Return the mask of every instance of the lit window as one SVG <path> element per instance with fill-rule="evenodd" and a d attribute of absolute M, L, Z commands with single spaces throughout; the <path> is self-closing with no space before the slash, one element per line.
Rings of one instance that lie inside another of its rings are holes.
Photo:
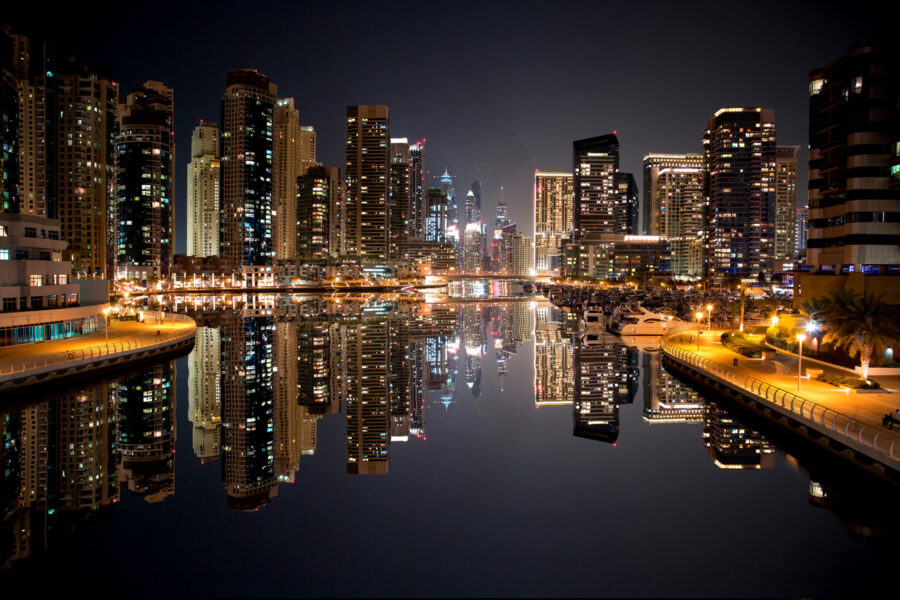
<path fill-rule="evenodd" d="M 825 82 L 825 79 L 814 79 L 809 84 L 809 90 L 810 96 L 820 93 Z"/>
<path fill-rule="evenodd" d="M 853 78 L 853 94 L 860 94 L 862 91 L 863 80 L 862 76 L 858 76 Z"/>

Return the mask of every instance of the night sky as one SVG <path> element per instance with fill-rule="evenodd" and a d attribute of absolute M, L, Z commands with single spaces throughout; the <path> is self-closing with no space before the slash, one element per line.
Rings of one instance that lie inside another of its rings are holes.
<path fill-rule="evenodd" d="M 294 97 L 302 124 L 315 126 L 318 136 L 318 161 L 344 167 L 343 130 L 347 104 L 387 104 L 391 111 L 391 136 L 428 140 L 426 165 L 433 177 L 447 167 L 456 178 L 457 196 L 463 198 L 474 176 L 483 183 L 485 220 L 492 224 L 500 186 L 504 186 L 512 220 L 531 233 L 533 170 L 571 170 L 572 140 L 618 131 L 622 170 L 634 173 L 641 187 L 641 157 L 646 152 L 698 152 L 706 120 L 721 106 L 760 106 L 775 109 L 778 144 L 802 146 L 799 198 L 805 199 L 808 119 L 808 72 L 840 57 L 854 42 L 887 36 L 897 22 L 890 13 L 864 2 L 619 3 L 605 2 L 482 2 L 212 2 L 182 4 L 157 2 L 72 3 L 61 11 L 36 2 L 22 14 L 5 12 L 1 20 L 51 36 L 84 61 L 109 61 L 123 92 L 148 79 L 161 80 L 175 91 L 177 183 L 176 188 L 177 252 L 185 251 L 186 172 L 192 128 L 202 119 L 218 121 L 227 70 L 254 67 L 277 83 L 280 97 Z"/>

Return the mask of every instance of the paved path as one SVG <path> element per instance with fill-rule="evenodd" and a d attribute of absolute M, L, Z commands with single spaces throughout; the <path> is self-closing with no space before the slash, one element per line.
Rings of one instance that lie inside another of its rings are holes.
<path fill-rule="evenodd" d="M 107 345 L 106 333 L 101 332 L 71 338 L 18 345 L 0 348 L 0 366 L 61 352 L 68 352 Z M 154 322 L 152 318 L 148 318 L 144 324 L 134 321 L 112 321 L 109 330 L 108 343 L 111 347 L 114 343 L 142 340 L 146 343 L 152 343 L 157 337 L 157 330 L 162 335 L 186 331 L 194 328 L 194 324 L 188 321 L 171 321 L 158 324 Z"/>
<path fill-rule="evenodd" d="M 696 342 L 696 331 L 675 336 L 669 341 L 683 348 L 728 367 L 782 388 L 804 398 L 878 428 L 882 428 L 882 419 L 885 414 L 900 408 L 900 377 L 870 377 L 884 388 L 877 393 L 867 392 L 863 393 L 849 392 L 826 383 L 803 377 L 797 392 L 797 359 L 778 351 L 774 359 L 766 360 L 745 358 L 721 345 L 720 335 L 728 330 L 714 328 L 710 334 L 705 329 L 700 337 L 699 351 Z M 803 363 L 804 374 L 809 369 L 821 369 L 825 372 L 846 377 L 851 375 L 845 370 L 827 367 L 818 362 L 807 362 L 804 358 Z M 759 342 L 763 336 L 747 336 Z M 738 358 L 738 367 L 733 366 L 734 358 Z"/>

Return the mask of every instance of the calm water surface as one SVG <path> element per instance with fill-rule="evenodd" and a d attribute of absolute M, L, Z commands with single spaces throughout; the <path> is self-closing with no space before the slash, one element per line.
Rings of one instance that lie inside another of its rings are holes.
<path fill-rule="evenodd" d="M 430 304 L 373 299 L 250 300 L 238 307 L 192 313 L 201 325 L 192 354 L 100 380 L 5 400 L 0 418 L 3 447 L 2 585 L 34 592 L 62 582 L 75 593 L 158 595 L 474 595 L 859 596 L 884 590 L 882 582 L 898 574 L 896 522 L 900 517 L 895 491 L 841 471 L 720 400 L 705 398 L 664 371 L 652 339 L 606 339 L 584 346 L 577 322 L 542 302 L 455 302 Z"/>

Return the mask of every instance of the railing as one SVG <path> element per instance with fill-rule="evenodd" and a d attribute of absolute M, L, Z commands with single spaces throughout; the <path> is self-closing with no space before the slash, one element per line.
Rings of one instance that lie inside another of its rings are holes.
<path fill-rule="evenodd" d="M 103 357 L 108 357 L 131 352 L 144 348 L 150 348 L 193 337 L 195 333 L 195 328 L 188 328 L 183 330 L 156 336 L 147 336 L 124 342 L 118 342 L 107 344 L 99 344 L 87 347 L 38 356 L 28 359 L 0 362 L 0 384 L 4 378 L 17 374 L 58 365 L 70 365 Z M 159 318 L 160 323 L 183 322 L 194 323 L 193 319 L 184 314 L 172 313 L 164 313 L 157 311 L 144 311 L 144 322 L 148 323 Z"/>
<path fill-rule="evenodd" d="M 885 454 L 895 460 L 900 459 L 900 436 L 865 423 L 779 387 L 706 358 L 670 341 L 675 336 L 696 331 L 696 326 L 686 325 L 675 328 L 664 336 L 660 346 L 664 353 L 678 360 L 715 375 L 724 380 L 811 422 L 818 424 L 835 433 L 838 437 L 847 439 Z"/>

